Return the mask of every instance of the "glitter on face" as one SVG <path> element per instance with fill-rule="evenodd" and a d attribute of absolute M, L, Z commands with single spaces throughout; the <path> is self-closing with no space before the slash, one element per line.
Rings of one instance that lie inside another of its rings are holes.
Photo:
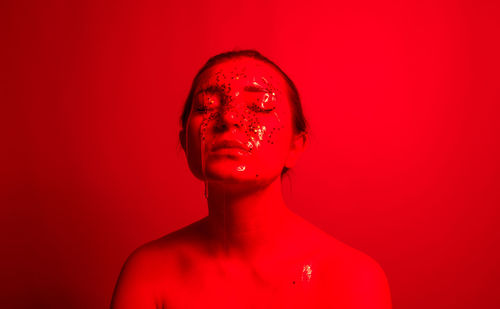
<path fill-rule="evenodd" d="M 274 144 L 273 134 L 280 130 L 282 125 L 277 110 L 277 101 L 282 95 L 281 90 L 273 85 L 273 76 L 261 76 L 260 72 L 236 64 L 231 67 L 227 66 L 213 72 L 201 81 L 193 102 L 193 113 L 202 116 L 199 134 L 201 143 L 201 162 L 204 178 L 206 174 L 205 167 L 206 154 L 212 147 L 216 135 L 228 131 L 238 136 L 236 139 L 247 149 L 249 155 L 253 154 L 265 143 Z M 234 170 L 241 172 L 249 169 L 244 165 L 240 165 Z"/>

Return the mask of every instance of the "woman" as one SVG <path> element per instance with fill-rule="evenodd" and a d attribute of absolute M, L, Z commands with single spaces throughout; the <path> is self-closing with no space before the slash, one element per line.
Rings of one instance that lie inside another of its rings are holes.
<path fill-rule="evenodd" d="M 198 178 L 204 181 L 209 215 L 201 220 L 139 248 L 128 259 L 119 278 L 112 301 L 112 308 L 120 309 L 139 308 L 390 308 L 391 304 L 386 277 L 377 263 L 365 255 L 341 243 L 291 212 L 284 203 L 281 190 L 281 176 L 295 165 L 306 144 L 307 138 L 306 125 L 298 93 L 293 83 L 279 67 L 256 51 L 244 50 L 224 53 L 211 58 L 195 77 L 181 118 L 182 126 L 179 136 L 191 171 Z"/>

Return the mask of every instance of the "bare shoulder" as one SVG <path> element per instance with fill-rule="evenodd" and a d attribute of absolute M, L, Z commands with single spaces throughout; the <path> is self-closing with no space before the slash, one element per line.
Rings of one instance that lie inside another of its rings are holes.
<path fill-rule="evenodd" d="M 322 268 L 324 272 L 320 274 L 322 282 L 328 282 L 323 286 L 328 286 L 331 290 L 332 300 L 337 305 L 346 308 L 368 308 L 387 309 L 391 308 L 391 300 L 389 287 L 386 275 L 379 263 L 366 254 L 345 244 L 330 236 L 327 242 L 328 245 L 324 255 Z"/>
<path fill-rule="evenodd" d="M 200 220 L 181 229 L 171 233 L 163 237 L 145 244 L 134 250 L 127 259 L 122 268 L 113 296 L 111 308 L 116 309 L 141 308 L 156 308 L 156 302 L 163 293 L 163 289 L 169 286 L 169 282 L 175 282 L 182 274 L 182 269 L 186 267 L 188 257 L 195 254 L 193 252 L 196 244 L 200 242 L 198 230 Z"/>

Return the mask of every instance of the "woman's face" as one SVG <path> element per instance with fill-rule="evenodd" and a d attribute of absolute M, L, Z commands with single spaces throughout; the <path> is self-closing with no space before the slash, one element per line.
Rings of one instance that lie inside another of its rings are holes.
<path fill-rule="evenodd" d="M 187 123 L 185 132 L 181 136 L 186 139 L 183 144 L 191 171 L 196 177 L 210 181 L 221 181 L 229 183 L 268 180 L 279 177 L 284 166 L 290 167 L 293 136 L 292 115 L 287 94 L 287 86 L 279 72 L 264 62 L 249 58 L 244 57 L 227 60 L 215 65 L 203 73 L 196 88 L 191 111 Z"/>

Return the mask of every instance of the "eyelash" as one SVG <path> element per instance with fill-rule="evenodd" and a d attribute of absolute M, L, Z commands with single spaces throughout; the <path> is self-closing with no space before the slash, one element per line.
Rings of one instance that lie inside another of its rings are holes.
<path fill-rule="evenodd" d="M 270 113 L 274 110 L 273 108 L 265 109 L 260 108 L 259 107 L 258 112 L 266 113 Z"/>
<path fill-rule="evenodd" d="M 269 113 L 275 110 L 275 107 L 266 108 L 262 108 L 259 104 L 253 103 L 249 106 L 249 110 L 250 109 L 256 112 Z"/>
<path fill-rule="evenodd" d="M 205 113 L 209 110 L 208 107 L 204 106 L 197 106 L 195 109 L 196 112 Z"/>

